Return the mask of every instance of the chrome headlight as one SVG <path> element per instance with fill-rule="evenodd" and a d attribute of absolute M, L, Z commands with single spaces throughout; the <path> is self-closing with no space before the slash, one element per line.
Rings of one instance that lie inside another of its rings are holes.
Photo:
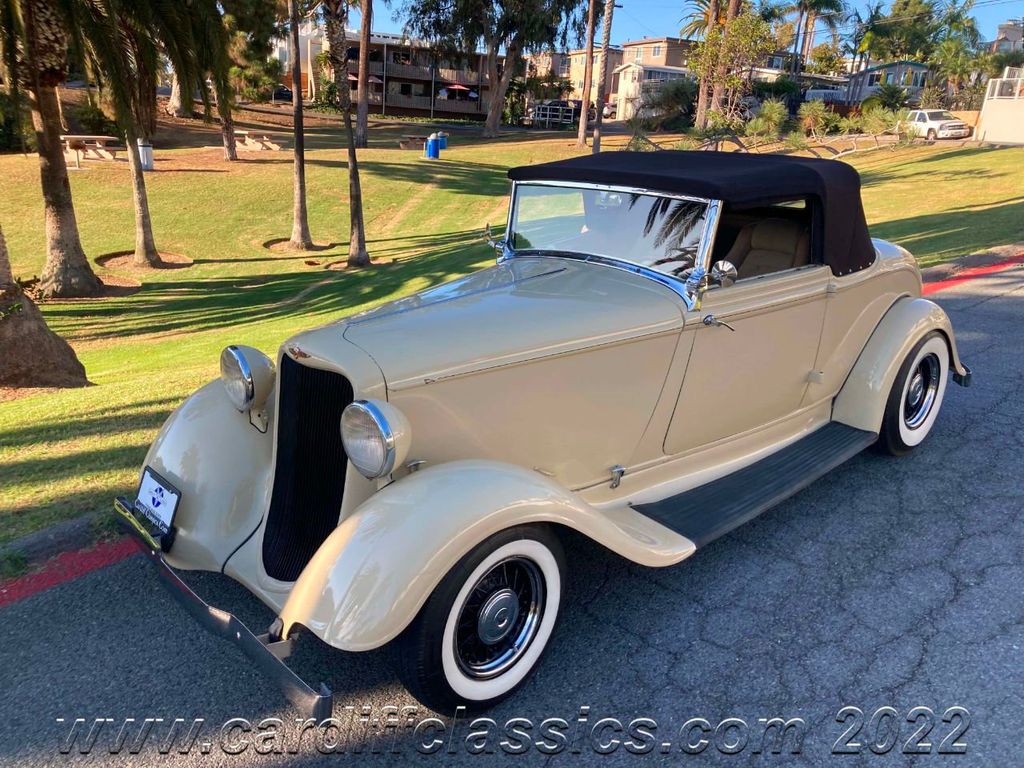
<path fill-rule="evenodd" d="M 230 401 L 237 410 L 244 411 L 262 407 L 274 385 L 274 362 L 256 348 L 238 345 L 230 345 L 223 350 L 220 357 L 221 378 Z"/>
<path fill-rule="evenodd" d="M 396 465 L 400 464 L 407 453 L 411 437 L 408 422 L 398 409 L 383 401 L 373 400 L 357 400 L 346 407 L 341 416 L 341 435 L 345 451 L 349 459 L 359 472 L 369 479 L 379 478 L 390 474 Z"/>

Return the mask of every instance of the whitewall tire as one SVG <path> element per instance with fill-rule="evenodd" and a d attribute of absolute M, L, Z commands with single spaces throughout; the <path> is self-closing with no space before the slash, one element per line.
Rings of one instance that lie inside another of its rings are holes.
<path fill-rule="evenodd" d="M 413 622 L 393 644 L 397 671 L 408 690 L 425 705 L 448 715 L 460 704 L 472 712 L 488 708 L 513 692 L 534 670 L 549 641 L 558 618 L 565 567 L 564 557 L 557 535 L 547 526 L 529 526 L 507 529 L 485 540 L 456 564 L 435 589 Z"/>
<path fill-rule="evenodd" d="M 879 450 L 892 455 L 904 455 L 923 442 L 933 427 L 943 400 L 949 376 L 950 356 L 947 341 L 939 332 L 933 331 L 921 339 L 906 358 L 897 375 L 887 401 L 878 443 Z"/>

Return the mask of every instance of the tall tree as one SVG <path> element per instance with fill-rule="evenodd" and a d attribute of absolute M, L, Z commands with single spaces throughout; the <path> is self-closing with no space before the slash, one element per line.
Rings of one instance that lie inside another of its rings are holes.
<path fill-rule="evenodd" d="M 102 289 L 102 284 L 91 269 L 81 244 L 62 143 L 63 124 L 57 88 L 66 80 L 69 31 L 65 24 L 64 17 L 54 0 L 1 0 L 3 16 L 0 31 L 3 42 L 5 68 L 4 79 L 16 95 L 19 83 L 24 82 L 27 88 L 40 165 L 40 176 L 43 195 L 47 255 L 39 286 L 42 295 L 48 297 L 76 297 L 97 295 Z"/>
<path fill-rule="evenodd" d="M 721 59 L 712 92 L 710 109 L 719 114 L 722 110 L 724 91 L 724 76 L 727 65 L 725 58 L 726 45 L 723 45 Z M 738 14 L 740 7 L 740 0 L 729 0 L 725 18 L 725 22 L 722 28 L 723 41 L 728 37 L 731 24 Z"/>
<path fill-rule="evenodd" d="M 346 0 L 323 0 L 321 6 L 325 19 L 326 34 L 328 43 L 328 60 L 332 70 L 334 82 L 341 101 L 341 109 L 346 132 L 349 186 L 350 232 L 348 263 L 348 267 L 367 267 L 371 262 L 366 246 L 365 229 L 355 134 L 353 127 L 351 90 L 349 78 L 346 31 L 345 27 L 348 17 L 348 5 Z"/>
<path fill-rule="evenodd" d="M 711 93 L 711 78 L 701 77 L 698 82 L 698 96 L 695 120 L 696 127 L 701 129 L 706 126 L 708 104 Z M 704 37 L 706 38 L 710 31 L 718 27 L 721 10 L 720 0 L 707 0 L 706 9 L 707 16 L 704 28 Z"/>
<path fill-rule="evenodd" d="M 355 139 L 355 146 L 362 148 L 367 147 L 368 131 L 369 79 L 369 49 L 371 44 L 373 5 L 372 0 L 360 0 L 361 20 L 360 29 L 359 66 L 357 80 L 357 109 Z"/>
<path fill-rule="evenodd" d="M 600 152 L 602 121 L 603 123 L 603 110 L 607 94 L 608 87 L 609 53 L 611 29 L 615 4 L 615 0 L 605 0 L 602 28 L 602 41 L 597 86 L 597 98 L 595 120 L 593 131 L 592 150 L 594 154 Z"/>
<path fill-rule="evenodd" d="M 304 159 L 303 93 L 301 75 L 300 44 L 300 18 L 297 0 L 288 0 L 288 53 L 292 77 L 294 143 L 293 156 L 293 226 L 289 243 L 292 248 L 299 250 L 309 250 L 313 246 L 308 221 Z"/>
<path fill-rule="evenodd" d="M 49 329 L 37 307 L 24 293 L 13 277 L 9 254 L 3 231 L 0 226 L 0 361 L 0 387 L 71 387 L 88 385 L 84 368 L 69 345 Z"/>
<path fill-rule="evenodd" d="M 578 128 L 577 145 L 585 148 L 587 141 L 587 134 L 591 86 L 592 82 L 596 8 L 598 0 L 587 0 L 587 13 L 585 51 L 586 58 L 585 62 L 582 95 L 582 105 Z"/>
<path fill-rule="evenodd" d="M 484 127 L 484 135 L 490 137 L 498 134 L 509 85 L 520 67 L 523 53 L 551 45 L 579 0 L 406 0 L 403 10 L 407 19 L 406 30 L 430 41 L 437 49 L 456 54 L 467 47 L 482 41 L 485 49 L 489 84 L 489 102 Z M 499 55 L 503 50 L 504 60 L 499 67 Z"/>

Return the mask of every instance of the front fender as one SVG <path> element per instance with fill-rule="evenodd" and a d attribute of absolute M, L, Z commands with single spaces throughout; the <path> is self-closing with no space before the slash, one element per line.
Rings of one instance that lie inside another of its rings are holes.
<path fill-rule="evenodd" d="M 270 432 L 262 433 L 249 423 L 249 413 L 240 413 L 230 403 L 218 379 L 196 391 L 175 410 L 164 424 L 149 450 L 145 462 L 174 485 L 182 494 L 174 524 L 177 530 L 173 546 L 165 558 L 175 568 L 219 571 L 229 556 L 255 528 L 267 504 L 272 468 L 273 440 Z"/>
<path fill-rule="evenodd" d="M 946 338 L 950 352 L 951 369 L 962 376 L 968 372 L 959 359 L 951 322 L 943 309 L 929 299 L 905 297 L 896 302 L 882 318 L 858 359 L 834 402 L 832 419 L 856 428 L 877 433 L 880 429 L 888 396 L 900 367 L 916 343 L 929 332 L 937 329 Z"/>
<path fill-rule="evenodd" d="M 495 461 L 468 460 L 447 463 L 413 473 L 378 492 L 342 522 L 318 550 L 296 582 L 281 614 L 285 637 L 294 624 L 301 624 L 332 646 L 349 651 L 368 650 L 383 645 L 399 634 L 412 620 L 443 576 L 470 550 L 492 534 L 513 526 L 532 523 L 556 523 L 570 527 L 629 559 L 654 567 L 678 562 L 694 551 L 693 543 L 631 510 L 602 511 L 594 508 L 573 493 L 535 471 Z"/>

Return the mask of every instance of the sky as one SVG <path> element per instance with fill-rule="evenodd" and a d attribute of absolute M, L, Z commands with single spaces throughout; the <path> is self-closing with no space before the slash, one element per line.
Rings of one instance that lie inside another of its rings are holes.
<path fill-rule="evenodd" d="M 688 12 L 685 0 L 616 0 L 621 7 L 616 9 L 613 16 L 612 43 L 616 44 L 645 37 L 677 36 L 681 25 L 680 21 Z M 973 13 L 984 41 L 995 38 L 997 25 L 1011 18 L 1024 17 L 1024 0 L 976 0 Z M 401 33 L 402 22 L 392 19 L 393 11 L 378 3 L 379 10 L 375 13 L 374 31 Z M 817 43 L 828 39 L 827 33 L 820 30 L 816 36 Z M 358 13 L 354 13 L 350 26 L 357 27 L 359 22 Z M 868 4 L 864 1 L 856 0 L 855 7 L 862 9 Z"/>

